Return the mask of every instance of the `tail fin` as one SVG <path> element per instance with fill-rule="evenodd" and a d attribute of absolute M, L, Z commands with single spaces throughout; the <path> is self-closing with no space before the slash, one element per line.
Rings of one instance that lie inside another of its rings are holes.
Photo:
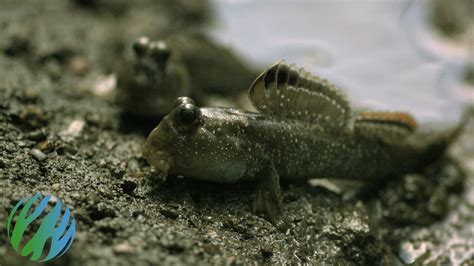
<path fill-rule="evenodd" d="M 463 132 L 471 117 L 474 113 L 474 108 L 470 108 L 465 110 L 463 114 L 460 122 L 454 127 L 438 133 L 432 134 L 422 135 L 423 141 L 427 145 L 423 149 L 425 165 L 433 162 L 437 160 L 443 156 L 452 143 L 454 143 Z"/>

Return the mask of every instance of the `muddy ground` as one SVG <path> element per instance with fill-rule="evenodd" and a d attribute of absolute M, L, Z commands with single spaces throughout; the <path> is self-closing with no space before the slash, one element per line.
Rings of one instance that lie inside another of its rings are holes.
<path fill-rule="evenodd" d="M 107 87 L 108 75 L 113 74 L 117 58 L 121 57 L 132 40 L 143 34 L 158 37 L 196 27 L 205 27 L 212 12 L 203 1 L 164 1 L 133 6 L 127 1 L 86 0 L 68 1 L 32 1 L 3 1 L 0 15 L 0 265 L 25 265 L 26 260 L 13 251 L 6 236 L 5 225 L 8 213 L 21 198 L 39 192 L 58 196 L 67 203 L 77 221 L 76 238 L 70 250 L 61 258 L 47 263 L 55 265 L 111 265 L 210 264 L 336 263 L 365 265 L 421 262 L 474 264 L 474 119 L 470 119 L 464 133 L 454 144 L 445 159 L 427 169 L 423 174 L 406 176 L 386 183 L 381 189 L 344 194 L 332 189 L 305 184 L 283 184 L 284 212 L 290 223 L 289 231 L 282 232 L 251 212 L 252 184 L 221 185 L 176 178 L 160 179 L 140 154 L 145 137 L 135 123 L 131 126 L 110 98 L 98 95 L 102 85 Z"/>

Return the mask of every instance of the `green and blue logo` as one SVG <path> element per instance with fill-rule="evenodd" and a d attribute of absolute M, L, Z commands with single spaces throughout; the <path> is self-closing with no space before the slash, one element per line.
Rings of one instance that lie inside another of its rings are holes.
<path fill-rule="evenodd" d="M 24 257 L 31 255 L 30 260 L 44 262 L 62 256 L 70 247 L 74 239 L 76 223 L 70 212 L 69 208 L 65 206 L 64 214 L 61 216 L 63 204 L 59 198 L 55 197 L 55 203 L 53 207 L 48 208 L 48 204 L 54 197 L 50 195 L 43 197 L 37 205 L 33 206 L 36 201 L 42 196 L 39 193 L 30 198 L 24 198 L 18 202 L 9 215 L 7 223 L 7 234 L 13 248 L 17 252 Z"/>

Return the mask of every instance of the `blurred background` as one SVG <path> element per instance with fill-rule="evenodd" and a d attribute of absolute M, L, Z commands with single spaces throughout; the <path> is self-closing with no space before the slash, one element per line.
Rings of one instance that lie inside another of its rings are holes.
<path fill-rule="evenodd" d="M 211 33 L 221 42 L 234 48 L 248 60 L 263 68 L 280 59 L 296 64 L 336 84 L 347 92 L 352 101 L 359 105 L 390 110 L 406 110 L 412 112 L 420 121 L 427 122 L 454 121 L 458 119 L 464 106 L 474 101 L 474 1 L 470 0 L 395 0 L 378 1 L 364 0 L 359 1 L 329 0 L 213 0 L 218 18 Z"/>

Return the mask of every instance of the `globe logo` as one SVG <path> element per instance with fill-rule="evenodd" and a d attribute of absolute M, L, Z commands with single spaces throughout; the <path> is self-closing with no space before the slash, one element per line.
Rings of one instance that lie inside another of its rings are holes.
<path fill-rule="evenodd" d="M 56 200 L 55 205 L 52 196 L 48 195 L 41 199 L 39 204 L 35 204 L 42 195 L 38 193 L 29 199 L 25 198 L 18 202 L 9 215 L 7 223 L 7 234 L 12 246 L 21 256 L 26 257 L 31 255 L 30 260 L 44 262 L 62 256 L 70 247 L 74 239 L 76 223 L 70 212 L 69 208 L 65 206 L 64 213 L 61 218 L 62 204 L 61 199 L 54 197 Z M 55 206 L 48 208 L 48 203 L 51 200 Z"/>

